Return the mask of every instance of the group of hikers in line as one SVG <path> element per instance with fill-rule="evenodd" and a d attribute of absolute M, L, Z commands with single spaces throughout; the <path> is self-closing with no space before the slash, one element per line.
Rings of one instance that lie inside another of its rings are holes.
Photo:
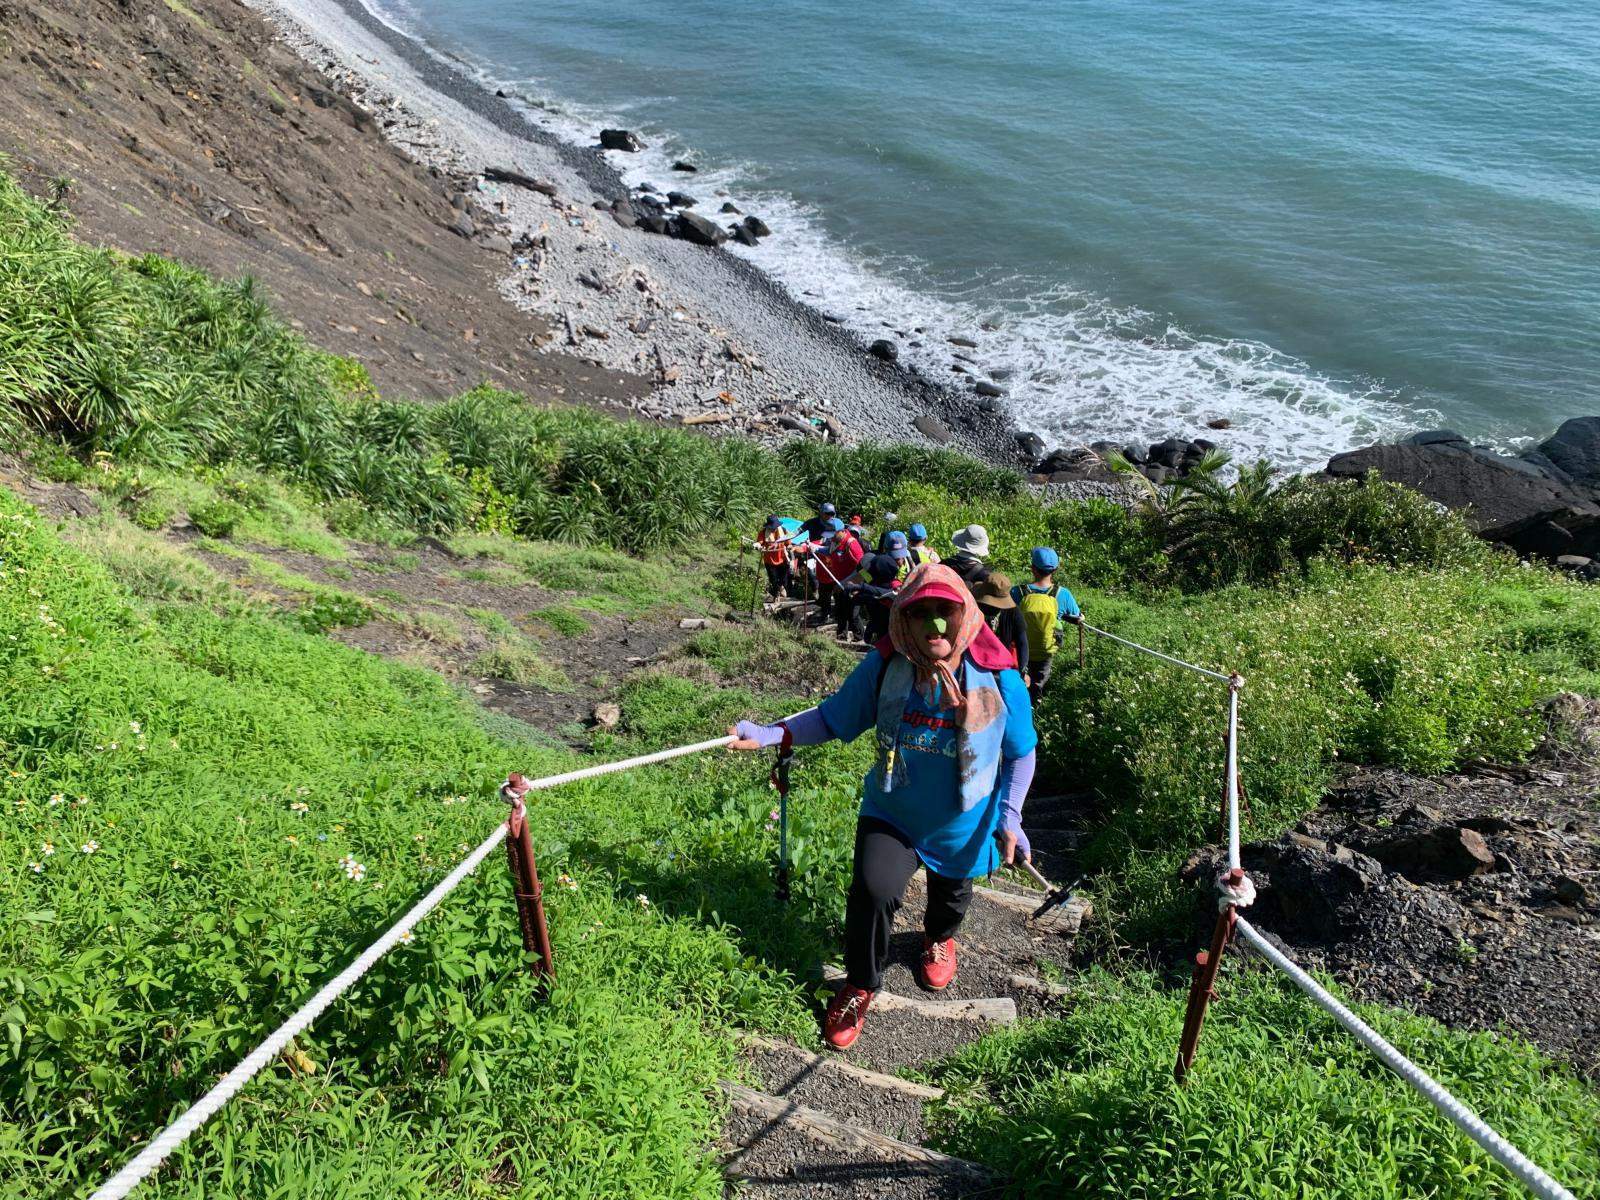
<path fill-rule="evenodd" d="M 1075 597 L 1055 580 L 1061 557 L 1052 547 L 1034 547 L 1030 554 L 1031 582 L 1016 586 L 988 565 L 989 535 L 981 525 L 969 525 L 949 538 L 955 552 L 943 560 L 927 543 L 927 531 L 918 523 L 901 532 L 889 513 L 873 550 L 860 516 L 842 521 L 831 503 L 807 520 L 769 516 L 756 543 L 765 560 L 769 595 L 816 600 L 819 621 L 834 620 L 841 635 L 854 630 L 870 648 L 839 690 L 816 706 L 775 725 L 743 720 L 730 730 L 733 751 L 850 741 L 872 730 L 878 753 L 863 782 L 845 924 L 845 982 L 825 1010 L 825 1043 L 842 1051 L 857 1040 L 888 963 L 894 917 L 916 870 L 926 868 L 926 907 L 917 981 L 936 993 L 950 986 L 958 968 L 955 935 L 972 900 L 975 879 L 1032 853 L 1022 826 L 1023 805 L 1035 773 L 1037 737 L 1031 709 L 1049 680 L 1066 623 L 1083 620 Z"/>
<path fill-rule="evenodd" d="M 815 516 L 805 520 L 774 515 L 767 518 L 755 544 L 764 562 L 768 597 L 815 601 L 814 625 L 833 621 L 838 636 L 876 644 L 888 635 L 891 606 L 912 572 L 923 564 L 945 562 L 969 588 L 989 628 L 1011 653 L 1035 702 L 1049 679 L 1062 639 L 1063 625 L 1081 620 L 1079 605 L 1069 589 L 1054 580 L 1061 561 L 1052 547 L 1034 547 L 1030 555 L 1031 582 L 1014 586 L 1008 577 L 989 566 L 990 541 L 983 525 L 968 525 L 950 538 L 955 553 L 945 560 L 929 545 L 925 526 L 912 522 L 905 531 L 894 529 L 897 514 L 887 513 L 874 549 L 860 514 L 843 521 L 832 503 L 823 503 Z"/>

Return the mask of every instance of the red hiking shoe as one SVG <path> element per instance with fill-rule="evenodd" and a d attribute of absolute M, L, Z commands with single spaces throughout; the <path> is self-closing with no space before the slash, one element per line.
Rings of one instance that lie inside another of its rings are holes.
<path fill-rule="evenodd" d="M 920 977 L 924 986 L 936 991 L 945 989 L 955 976 L 957 968 L 956 942 L 953 938 L 940 941 L 930 940 L 925 935 L 923 952 L 920 963 Z"/>
<path fill-rule="evenodd" d="M 823 1028 L 825 1040 L 835 1049 L 844 1050 L 851 1046 L 857 1039 L 864 1025 L 866 1012 L 876 993 L 846 984 L 831 1000 L 826 1011 Z"/>

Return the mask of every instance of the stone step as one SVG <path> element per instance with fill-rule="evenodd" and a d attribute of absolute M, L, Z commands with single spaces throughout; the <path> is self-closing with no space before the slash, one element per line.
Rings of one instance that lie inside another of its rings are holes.
<path fill-rule="evenodd" d="M 923 1138 L 923 1102 L 943 1096 L 942 1090 L 855 1065 L 837 1053 L 824 1054 L 787 1043 L 752 1036 L 746 1038 L 743 1053 L 763 1091 L 820 1110 L 849 1123 L 891 1137 L 916 1142 Z"/>
<path fill-rule="evenodd" d="M 854 1200 L 863 1195 L 893 1196 L 899 1200 L 943 1200 L 999 1194 L 1001 1180 L 986 1167 L 904 1140 L 866 1130 L 814 1108 L 735 1083 L 722 1082 L 731 1110 L 725 1137 L 736 1148 L 724 1164 L 725 1177 L 739 1185 L 739 1194 L 783 1196 L 786 1200 Z"/>

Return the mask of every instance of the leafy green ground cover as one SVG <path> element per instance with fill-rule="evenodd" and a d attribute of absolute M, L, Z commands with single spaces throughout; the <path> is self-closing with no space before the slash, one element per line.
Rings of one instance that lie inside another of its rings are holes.
<path fill-rule="evenodd" d="M 0 1111 L 0 1195 L 53 1196 L 96 1180 L 200 1091 L 501 818 L 493 784 L 508 768 L 553 771 L 571 758 L 490 736 L 437 678 L 362 655 L 253 613 L 139 603 L 7 497 L 0 500 L 0 676 L 9 701 L 0 715 L 0 906 L 12 917 L 0 925 Z M 793 1031 L 800 1019 L 796 996 L 773 967 L 745 955 L 731 931 L 639 900 L 651 875 L 623 873 L 625 855 L 573 857 L 575 838 L 630 845 L 680 818 L 672 770 L 635 781 L 623 806 L 609 783 L 543 797 L 536 813 L 564 982 L 550 1002 L 535 1002 L 522 971 L 505 873 L 487 868 L 299 1044 L 308 1065 L 281 1064 L 217 1120 L 164 1177 L 161 1195 L 495 1195 L 521 1180 L 522 1195 L 717 1195 L 716 1165 L 702 1152 L 719 1119 L 705 1082 L 729 1068 L 732 1044 L 714 1032 L 732 1019 Z M 755 764 L 740 783 L 723 763 L 724 801 L 752 803 Z"/>
<path fill-rule="evenodd" d="M 1288 983 L 1260 969 L 1230 970 L 1224 1003 L 1214 1008 L 1206 1027 L 1204 1050 L 1184 1088 L 1173 1085 L 1172 1066 L 1184 1011 L 1184 995 L 1139 972 L 1120 977 L 1096 970 L 1075 980 L 1076 1003 L 1058 1020 L 1025 1024 L 971 1046 L 934 1074 L 951 1098 L 940 1119 L 950 1149 L 1009 1170 L 1022 1196 L 1123 1196 L 1143 1200 L 1177 1197 L 1344 1197 L 1379 1200 L 1401 1197 L 1516 1197 L 1526 1194 L 1518 1183 Z M 1600 1195 L 1600 1098 L 1517 1038 L 1449 1033 L 1430 1020 L 1360 1005 L 1359 1014 L 1408 1056 L 1442 1079 L 1490 1123 L 1580 1196 Z"/>

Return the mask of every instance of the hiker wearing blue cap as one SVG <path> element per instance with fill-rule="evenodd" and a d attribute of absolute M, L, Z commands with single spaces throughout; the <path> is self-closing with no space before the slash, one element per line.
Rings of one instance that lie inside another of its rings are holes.
<path fill-rule="evenodd" d="M 927 543 L 927 529 L 920 523 L 914 523 L 909 526 L 909 549 L 913 567 L 928 563 L 939 563 L 942 559 Z"/>
<path fill-rule="evenodd" d="M 891 531 L 884 536 L 884 548 L 880 553 L 885 554 L 896 563 L 896 583 L 903 582 L 908 576 L 912 568 L 916 565 L 913 561 L 906 534 L 900 531 Z"/>
<path fill-rule="evenodd" d="M 1060 557 L 1052 547 L 1035 547 L 1029 556 L 1033 579 L 1031 583 L 1014 588 L 1012 594 L 1027 630 L 1030 659 L 1025 672 L 1031 699 L 1037 703 L 1051 674 L 1056 655 L 1060 648 L 1063 622 L 1081 623 L 1082 615 L 1076 599 L 1067 588 L 1055 582 L 1054 573 L 1060 568 Z"/>

